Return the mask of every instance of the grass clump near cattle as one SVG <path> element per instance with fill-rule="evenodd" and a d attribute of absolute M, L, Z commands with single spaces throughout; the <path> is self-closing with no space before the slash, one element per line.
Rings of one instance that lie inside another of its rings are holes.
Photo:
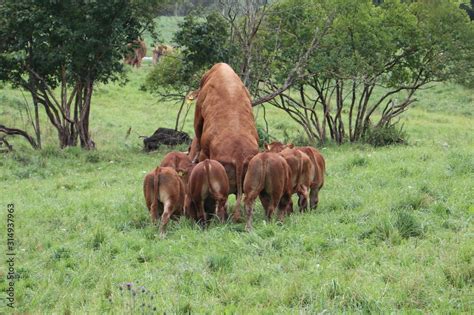
<path fill-rule="evenodd" d="M 450 84 L 438 84 L 424 93 L 415 107 L 404 115 L 405 131 L 409 137 L 407 145 L 376 147 L 363 143 L 336 145 L 329 143 L 319 148 L 327 160 L 327 174 L 317 211 L 289 216 L 283 224 L 265 221 L 260 203 L 256 203 L 253 233 L 246 233 L 244 224 L 213 223 L 206 231 L 185 218 L 169 223 L 167 239 L 160 239 L 157 228 L 152 226 L 143 198 L 142 181 L 146 172 L 154 168 L 171 148 L 163 147 L 152 153 L 143 153 L 140 135 L 150 135 L 158 127 L 174 126 L 177 104 L 157 101 L 153 96 L 140 90 L 150 66 L 144 65 L 141 69 L 129 71 L 129 83 L 125 86 L 115 84 L 99 85 L 91 115 L 91 131 L 98 149 L 90 152 L 75 148 L 58 149 L 53 128 L 44 125 L 44 149 L 34 152 L 22 138 L 10 139 L 15 151 L 0 156 L 0 203 L 15 203 L 16 271 L 15 293 L 17 312 L 119 313 L 130 310 L 141 312 L 140 305 L 144 303 L 148 313 L 163 312 L 267 313 L 316 312 L 411 312 L 468 313 L 472 310 L 474 251 L 472 218 L 474 214 L 472 177 L 474 172 L 472 115 L 463 114 L 473 108 L 469 90 Z M 300 132 L 296 124 L 275 108 L 266 108 L 270 136 L 280 139 L 296 140 Z M 0 112 L 7 123 L 26 124 L 19 112 L 21 108 L 1 105 Z M 4 105 L 23 99 L 20 93 L 6 85 L 0 91 Z M 0 264 L 0 290 L 3 294 L 7 288 L 5 264 Z M 192 110 L 184 125 L 184 130 L 193 135 Z M 436 105 L 447 100 L 452 106 L 446 111 Z M 134 296 L 127 288 L 128 283 L 135 290 L 145 289 Z M 263 115 L 258 114 L 257 124 L 264 127 Z M 0 250 L 5 253 L 5 242 L 1 242 Z M 1 225 L 0 234 L 5 235 L 5 225 Z M 9 312 L 3 303 L 0 311 Z"/>

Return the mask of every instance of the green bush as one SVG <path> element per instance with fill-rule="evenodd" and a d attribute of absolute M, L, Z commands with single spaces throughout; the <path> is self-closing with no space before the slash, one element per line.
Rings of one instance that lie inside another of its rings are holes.
<path fill-rule="evenodd" d="M 399 128 L 394 124 L 386 126 L 380 127 L 369 127 L 363 138 L 363 142 L 370 144 L 376 147 L 397 144 L 407 144 L 407 135 L 402 126 Z"/>

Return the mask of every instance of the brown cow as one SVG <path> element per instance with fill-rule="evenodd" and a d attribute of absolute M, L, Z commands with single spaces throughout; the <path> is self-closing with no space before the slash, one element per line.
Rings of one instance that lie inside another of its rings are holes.
<path fill-rule="evenodd" d="M 196 139 L 196 151 L 192 161 L 208 158 L 219 161 L 225 168 L 229 181 L 230 193 L 236 194 L 236 203 L 234 211 L 234 220 L 238 221 L 240 217 L 240 209 L 245 162 L 247 158 L 253 156 L 258 153 L 258 136 L 253 115 L 250 97 L 246 88 L 238 76 L 228 64 L 220 63 L 215 65 L 202 77 L 195 110 L 194 126 Z"/>
<path fill-rule="evenodd" d="M 158 208 L 162 213 L 161 217 L 160 232 L 161 236 L 164 236 L 166 232 L 166 227 L 172 214 L 181 214 L 184 205 L 185 193 L 185 188 L 181 179 L 173 168 L 167 167 L 158 167 L 146 175 L 144 181 L 144 194 L 147 207 L 149 210 L 153 224 L 157 223 L 158 213 Z"/>
<path fill-rule="evenodd" d="M 168 45 L 160 44 L 156 44 L 152 52 L 152 62 L 155 66 L 161 57 L 162 56 L 167 55 L 173 52 L 173 47 L 172 47 Z"/>
<path fill-rule="evenodd" d="M 138 68 L 141 66 L 142 59 L 146 56 L 147 49 L 146 44 L 143 40 L 139 39 L 135 40 L 131 43 L 127 44 L 127 48 L 132 49 L 133 47 L 133 54 L 131 53 L 127 54 L 124 61 L 125 64 L 130 64 L 133 68 L 134 66 Z"/>
<path fill-rule="evenodd" d="M 318 204 L 319 200 L 319 190 L 323 187 L 324 183 L 325 166 L 325 162 L 324 158 L 320 152 L 314 148 L 310 146 L 303 147 L 294 147 L 297 149 L 307 154 L 311 160 L 312 163 L 315 169 L 315 175 L 311 184 L 310 201 L 310 208 L 316 208 Z M 265 147 L 274 152 L 279 152 L 286 148 L 294 148 L 293 144 L 286 145 L 279 142 L 273 142 Z"/>
<path fill-rule="evenodd" d="M 244 202 L 247 215 L 247 221 L 246 228 L 248 231 L 252 230 L 253 205 L 258 195 L 265 210 L 266 218 L 270 220 L 274 211 L 278 206 L 280 221 L 286 213 L 291 211 L 288 209 L 292 207 L 291 200 L 292 191 L 291 172 L 290 168 L 285 159 L 277 153 L 269 152 L 264 152 L 258 154 L 251 159 L 248 168 L 244 181 Z"/>
<path fill-rule="evenodd" d="M 219 162 L 207 159 L 195 165 L 190 175 L 188 185 L 188 193 L 185 208 L 186 215 L 191 217 L 205 225 L 207 224 L 208 220 L 207 215 L 207 211 L 205 211 L 205 205 L 214 204 L 215 213 L 221 222 L 225 221 L 227 215 L 226 210 L 226 203 L 229 191 L 229 183 L 225 169 Z"/>
<path fill-rule="evenodd" d="M 196 165 L 191 163 L 191 159 L 186 153 L 180 152 L 168 152 L 160 163 L 160 167 L 171 167 L 181 176 L 183 180 L 185 185 L 187 185 L 188 179 L 193 167 Z"/>
<path fill-rule="evenodd" d="M 297 193 L 299 197 L 299 205 L 300 211 L 306 210 L 308 208 L 309 196 L 310 192 L 309 190 L 312 182 L 315 176 L 315 169 L 308 155 L 301 151 L 296 149 L 291 145 L 287 146 L 280 143 L 274 143 L 270 144 L 265 144 L 265 148 L 267 151 L 279 153 L 286 161 L 291 169 L 292 177 L 292 182 L 293 192 Z"/>
<path fill-rule="evenodd" d="M 324 158 L 320 152 L 314 148 L 310 146 L 303 147 L 296 147 L 296 149 L 300 150 L 308 155 L 315 169 L 315 175 L 311 184 L 310 189 L 311 187 L 310 198 L 310 208 L 315 209 L 319 202 L 319 190 L 323 187 L 324 183 L 325 163 Z"/>

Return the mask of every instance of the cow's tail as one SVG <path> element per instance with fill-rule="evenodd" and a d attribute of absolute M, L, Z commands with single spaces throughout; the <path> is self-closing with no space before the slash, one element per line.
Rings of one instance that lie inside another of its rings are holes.
<path fill-rule="evenodd" d="M 262 171 L 260 172 L 260 176 L 258 184 L 258 190 L 261 191 L 264 189 L 265 183 L 266 173 L 267 161 L 266 159 L 262 159 Z"/>
<path fill-rule="evenodd" d="M 159 177 L 161 170 L 160 166 L 155 169 L 153 180 L 153 201 L 151 207 L 152 213 L 157 213 L 159 192 Z"/>
<path fill-rule="evenodd" d="M 210 168 L 210 160 L 208 159 L 207 158 L 204 162 L 204 164 L 206 172 L 207 183 L 209 188 L 209 192 L 210 192 L 213 198 L 217 197 L 216 196 L 216 193 L 213 188 L 211 182 L 211 180 L 210 175 L 211 177 Z"/>
<path fill-rule="evenodd" d="M 238 221 L 239 219 L 240 221 L 240 205 L 242 197 L 243 175 L 243 159 L 239 159 L 241 160 L 234 160 L 236 180 L 237 191 L 236 202 L 234 210 L 234 220 Z"/>
<path fill-rule="evenodd" d="M 303 172 L 303 159 L 300 158 L 298 162 L 298 170 L 296 176 L 296 187 L 297 191 L 302 189 L 301 185 L 300 184 L 301 176 Z"/>

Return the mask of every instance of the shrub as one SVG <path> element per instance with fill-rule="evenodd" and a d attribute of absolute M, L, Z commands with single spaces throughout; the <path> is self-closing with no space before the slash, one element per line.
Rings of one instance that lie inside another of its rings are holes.
<path fill-rule="evenodd" d="M 369 127 L 363 138 L 363 142 L 370 144 L 376 147 L 397 144 L 407 144 L 407 137 L 406 133 L 403 129 L 403 125 L 399 128 L 394 124 L 381 127 Z"/>
<path fill-rule="evenodd" d="M 257 126 L 257 131 L 259 139 L 259 147 L 263 148 L 264 144 L 266 143 L 270 143 L 271 141 L 271 137 L 269 133 L 262 127 L 258 125 Z"/>

